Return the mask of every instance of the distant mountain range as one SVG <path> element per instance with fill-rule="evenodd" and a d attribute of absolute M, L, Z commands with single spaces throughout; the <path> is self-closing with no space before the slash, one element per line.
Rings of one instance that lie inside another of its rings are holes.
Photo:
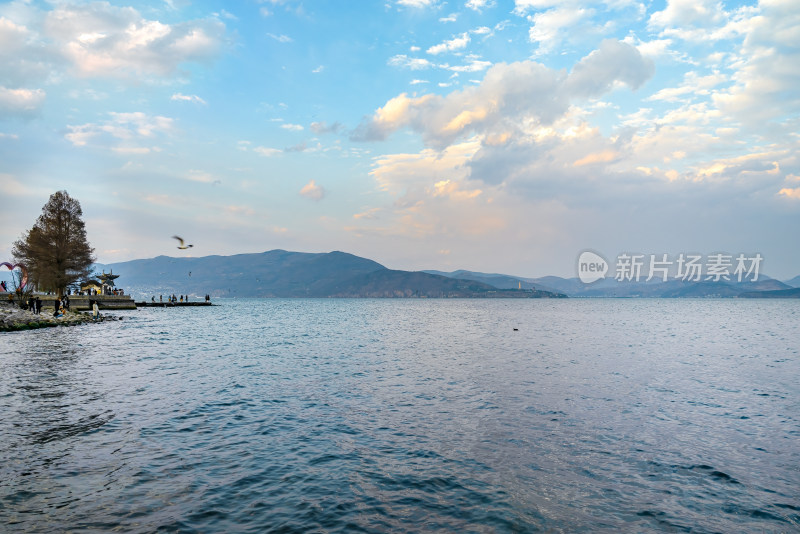
<path fill-rule="evenodd" d="M 96 264 L 96 272 L 111 272 L 119 276 L 116 286 L 124 288 L 138 299 L 149 299 L 153 296 L 177 294 L 203 295 L 208 294 L 214 297 L 335 297 L 506 298 L 562 298 L 566 295 L 556 292 L 499 288 L 482 282 L 455 278 L 420 272 L 391 270 L 374 261 L 338 251 L 327 253 L 304 253 L 274 250 L 262 253 L 190 258 L 160 257 L 110 264 Z"/>
<path fill-rule="evenodd" d="M 788 282 L 797 282 L 797 286 L 782 282 L 764 275 L 759 275 L 757 281 L 752 281 L 753 276 L 744 277 L 741 282 L 734 279 L 715 282 L 703 280 L 699 281 L 686 281 L 669 279 L 665 282 L 660 280 L 645 281 L 617 281 L 613 277 L 600 280 L 591 284 L 585 284 L 577 278 L 563 278 L 555 276 L 536 278 L 513 277 L 508 275 L 483 273 L 460 270 L 451 272 L 431 271 L 427 272 L 450 277 L 480 281 L 498 287 L 518 287 L 527 288 L 534 287 L 541 290 L 561 292 L 571 297 L 612 297 L 631 298 L 638 297 L 661 298 L 702 297 L 737 297 L 746 293 L 751 296 L 756 293 L 778 292 L 800 286 L 800 276 L 794 278 Z"/>
<path fill-rule="evenodd" d="M 795 298 L 799 292 L 790 291 L 795 287 L 800 287 L 800 275 L 784 283 L 761 274 L 756 282 L 749 279 L 713 282 L 708 281 L 686 282 L 678 280 L 641 282 L 619 282 L 611 278 L 584 285 L 579 279 L 553 276 L 529 278 L 461 270 L 449 272 L 392 270 L 374 261 L 343 252 L 307 253 L 274 250 L 263 253 L 182 258 L 164 256 L 118 263 L 96 265 L 96 273 L 112 271 L 120 277 L 116 284 L 124 288 L 138 299 L 176 294 L 219 297 L 404 297 L 441 298 L 446 297 L 491 298 L 636 297 L 665 298 L 696 297 L 766 297 Z"/>

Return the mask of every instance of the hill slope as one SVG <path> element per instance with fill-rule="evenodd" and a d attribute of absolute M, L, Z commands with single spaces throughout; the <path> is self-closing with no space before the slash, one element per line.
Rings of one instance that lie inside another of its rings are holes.
<path fill-rule="evenodd" d="M 507 297 L 540 298 L 565 296 L 539 291 L 499 290 L 493 286 L 479 282 L 445 277 L 426 273 L 390 270 L 374 261 L 338 251 L 327 253 L 303 253 L 274 250 L 262 253 L 188 258 L 160 257 L 96 266 L 96 271 L 111 271 L 119 276 L 116 286 L 124 288 L 138 299 L 147 299 L 174 294 L 202 296 L 208 293 L 213 297 Z"/>

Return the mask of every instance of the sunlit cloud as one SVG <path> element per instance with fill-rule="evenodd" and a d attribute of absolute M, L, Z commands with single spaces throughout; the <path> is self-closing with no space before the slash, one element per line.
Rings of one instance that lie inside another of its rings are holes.
<path fill-rule="evenodd" d="M 413 97 L 402 94 L 390 100 L 354 132 L 353 138 L 359 140 L 381 140 L 397 129 L 408 127 L 421 133 L 426 143 L 439 147 L 445 146 L 461 136 L 494 128 L 507 121 L 517 122 L 526 117 L 546 124 L 554 121 L 568 111 L 571 101 L 600 96 L 610 90 L 616 82 L 623 83 L 635 89 L 653 74 L 653 65 L 632 46 L 613 40 L 605 40 L 599 48 L 579 61 L 568 76 L 562 71 L 549 69 L 538 63 L 531 61 L 493 65 L 480 85 L 453 92 L 446 96 L 428 95 Z"/>
<path fill-rule="evenodd" d="M 325 197 L 326 192 L 323 187 L 316 184 L 315 180 L 311 179 L 300 191 L 299 194 L 307 198 L 318 201 Z"/>
<path fill-rule="evenodd" d="M 12 89 L 0 86 L 0 118 L 13 116 L 24 117 L 32 116 L 38 114 L 45 101 L 46 95 L 45 91 L 41 89 Z"/>
<path fill-rule="evenodd" d="M 74 68 L 79 75 L 90 77 L 130 78 L 140 75 L 168 76 L 173 74 L 180 65 L 187 62 L 205 62 L 218 56 L 226 30 L 225 25 L 215 18 L 171 25 L 143 18 L 137 10 L 129 7 L 115 7 L 103 2 L 84 5 L 60 5 L 46 15 L 43 25 L 44 32 Z"/>

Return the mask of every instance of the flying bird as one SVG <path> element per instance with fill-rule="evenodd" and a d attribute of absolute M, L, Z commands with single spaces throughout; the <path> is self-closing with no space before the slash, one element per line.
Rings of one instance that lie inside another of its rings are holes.
<path fill-rule="evenodd" d="M 184 239 L 178 236 L 172 236 L 173 238 L 178 240 L 180 244 L 181 245 L 176 248 L 183 250 L 193 247 L 193 244 L 185 245 L 184 243 Z"/>

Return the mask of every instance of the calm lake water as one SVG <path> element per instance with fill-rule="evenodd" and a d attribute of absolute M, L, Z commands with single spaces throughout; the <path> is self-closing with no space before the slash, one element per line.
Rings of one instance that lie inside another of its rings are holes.
<path fill-rule="evenodd" d="M 124 321 L 0 335 L 0 530 L 7 532 L 109 531 L 226 532 L 800 532 L 800 300 L 222 300 L 218 307 L 120 312 Z"/>

